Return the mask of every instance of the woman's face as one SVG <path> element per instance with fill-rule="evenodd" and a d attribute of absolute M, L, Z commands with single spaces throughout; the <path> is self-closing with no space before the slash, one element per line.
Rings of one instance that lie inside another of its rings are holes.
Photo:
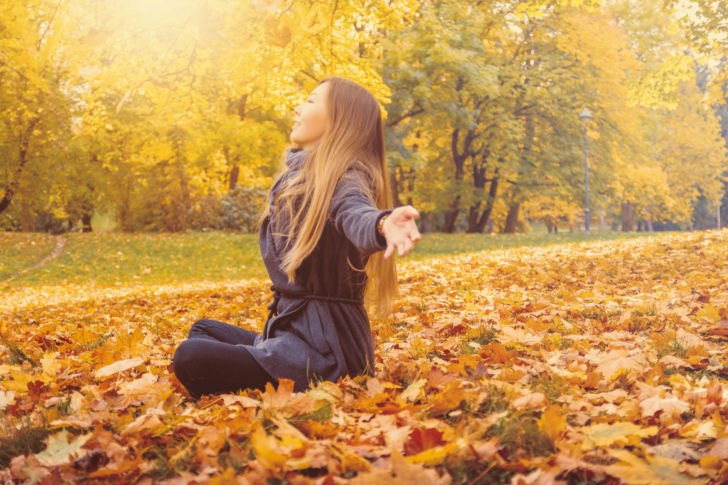
<path fill-rule="evenodd" d="M 308 99 L 294 109 L 295 115 L 294 122 L 290 136 L 290 140 L 301 148 L 310 150 L 318 141 L 323 134 L 327 126 L 328 120 L 326 100 L 328 85 L 326 82 L 319 85 L 311 91 Z"/>

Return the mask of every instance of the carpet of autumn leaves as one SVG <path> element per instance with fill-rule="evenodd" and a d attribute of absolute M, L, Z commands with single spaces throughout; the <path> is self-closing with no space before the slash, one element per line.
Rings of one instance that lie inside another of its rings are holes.
<path fill-rule="evenodd" d="M 260 331 L 271 299 L 269 282 L 255 280 L 154 291 L 146 289 L 110 297 L 95 289 L 64 301 L 56 295 L 45 303 L 42 290 L 13 304 L 11 291 L 0 306 L 0 406 L 2 422 L 0 482 L 9 483 L 226 483 L 357 484 L 381 483 L 646 484 L 715 484 L 728 482 L 728 264 L 728 230 L 625 240 L 484 252 L 397 264 L 402 291 L 388 322 L 372 322 L 377 354 L 376 374 L 317 383 L 305 393 L 292 393 L 292 382 L 283 380 L 277 388 L 191 399 L 171 372 L 171 356 L 195 320 L 209 317 Z M 7 457 L 12 436 L 41 432 L 41 446 L 36 450 Z"/>

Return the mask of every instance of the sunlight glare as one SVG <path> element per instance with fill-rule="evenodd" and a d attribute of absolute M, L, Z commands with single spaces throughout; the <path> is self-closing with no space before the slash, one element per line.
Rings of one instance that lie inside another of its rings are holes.
<path fill-rule="evenodd" d="M 183 24 L 190 19 L 190 15 L 195 7 L 196 2 L 189 0 L 125 0 L 127 1 L 117 3 L 119 13 L 129 25 L 134 25 L 147 30 L 156 30 L 162 28 L 176 26 Z"/>

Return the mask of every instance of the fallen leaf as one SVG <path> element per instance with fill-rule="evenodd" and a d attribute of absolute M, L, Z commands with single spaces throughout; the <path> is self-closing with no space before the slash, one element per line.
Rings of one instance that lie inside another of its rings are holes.
<path fill-rule="evenodd" d="M 360 474 L 349 481 L 350 485 L 380 485 L 386 483 L 391 483 L 399 485 L 421 485 L 425 484 L 438 485 L 451 485 L 452 481 L 450 475 L 446 473 L 441 476 L 435 470 L 426 468 L 419 464 L 412 464 L 405 460 L 397 451 L 393 452 L 389 461 L 389 467 L 386 469 L 372 469 L 371 471 Z"/>
<path fill-rule="evenodd" d="M 705 485 L 709 479 L 699 479 L 688 476 L 679 471 L 679 463 L 671 459 L 658 456 L 648 456 L 643 460 L 625 449 L 607 449 L 608 453 L 619 460 L 617 464 L 605 466 L 604 470 L 611 475 L 616 477 L 631 485 Z"/>
<path fill-rule="evenodd" d="M 411 455 L 416 454 L 433 447 L 445 444 L 444 440 L 442 439 L 443 433 L 435 428 L 418 429 L 412 431 L 409 435 L 409 439 L 404 444 L 404 451 L 406 455 Z"/>
<path fill-rule="evenodd" d="M 80 453 L 81 448 L 84 444 L 91 436 L 91 434 L 86 434 L 78 436 L 69 441 L 69 432 L 65 429 L 57 433 L 49 436 L 46 441 L 47 444 L 46 449 L 34 455 L 37 460 L 44 466 L 56 466 L 70 463 L 72 459 L 75 459 Z"/>
<path fill-rule="evenodd" d="M 13 404 L 15 401 L 15 391 L 8 390 L 6 391 L 0 389 L 0 410 L 4 409 L 9 405 Z"/>
<path fill-rule="evenodd" d="M 566 417 L 557 406 L 549 406 L 542 414 L 538 421 L 539 428 L 554 442 L 557 440 L 566 427 Z"/>
<path fill-rule="evenodd" d="M 136 358 L 127 359 L 118 361 L 100 368 L 95 371 L 95 378 L 102 379 L 113 375 L 136 367 L 142 364 L 145 360 L 141 357 L 134 357 Z"/>
<path fill-rule="evenodd" d="M 581 446 L 582 450 L 586 451 L 596 447 L 608 447 L 614 444 L 629 445 L 636 445 L 640 443 L 641 438 L 652 436 L 658 433 L 658 428 L 654 426 L 644 428 L 629 422 L 617 422 L 612 424 L 604 423 L 600 423 L 592 425 L 581 430 L 584 435 L 584 440 Z"/>
<path fill-rule="evenodd" d="M 671 416 L 678 415 L 689 410 L 689 404 L 672 395 L 665 397 L 654 396 L 643 400 L 639 403 L 642 413 L 642 415 L 646 417 L 653 416 L 657 413 L 660 412 Z"/>

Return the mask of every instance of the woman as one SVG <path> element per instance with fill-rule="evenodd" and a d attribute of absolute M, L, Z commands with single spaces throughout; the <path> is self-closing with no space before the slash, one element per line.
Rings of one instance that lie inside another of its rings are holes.
<path fill-rule="evenodd" d="M 312 91 L 308 99 L 294 110 L 296 115 L 290 138 L 293 145 L 285 150 L 280 174 L 271 190 L 269 201 L 258 222 L 261 253 L 273 285 L 274 297 L 263 332 L 259 334 L 224 322 L 202 319 L 192 325 L 188 337 L 176 350 L 173 360 L 174 373 L 193 396 L 231 392 L 246 388 L 263 389 L 268 381 L 276 385 L 279 378 L 293 379 L 295 391 L 303 391 L 315 380 L 334 380 L 343 375 L 373 374 L 374 360 L 372 336 L 365 303 L 376 307 L 376 315 L 384 319 L 391 311 L 391 297 L 397 294 L 397 277 L 393 253 L 396 248 L 400 257 L 407 254 L 421 237 L 414 220 L 420 215 L 411 204 L 391 209 L 392 201 L 387 174 L 380 107 L 371 93 L 357 83 L 342 77 L 332 76 L 324 79 Z"/>

